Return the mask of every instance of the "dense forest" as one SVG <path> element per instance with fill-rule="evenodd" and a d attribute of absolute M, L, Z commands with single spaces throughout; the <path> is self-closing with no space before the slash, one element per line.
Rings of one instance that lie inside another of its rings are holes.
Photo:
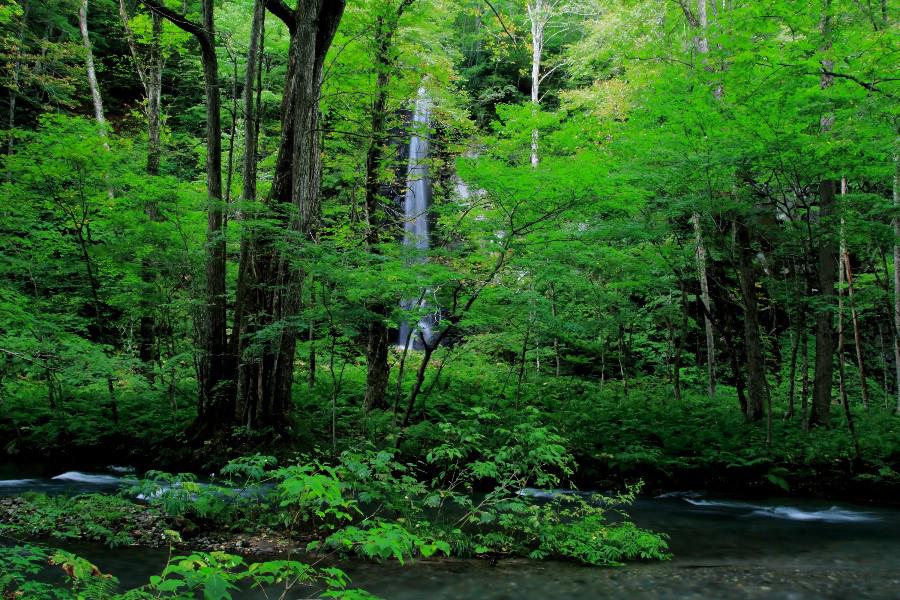
<path fill-rule="evenodd" d="M 10 495 L 0 506 L 0 594 L 6 597 L 223 598 L 250 590 L 285 598 L 311 586 L 337 598 L 369 598 L 337 569 L 301 560 L 250 562 L 240 544 L 261 532 L 313 556 L 551 558 L 601 565 L 669 557 L 666 537 L 616 515 L 642 495 L 699 489 L 747 497 L 798 496 L 896 504 L 900 487 L 900 44 L 897 4 L 885 0 L 299 0 L 5 0 L 0 7 L 2 144 L 0 179 L 0 444 L 11 473 L 133 465 L 120 493 Z M 187 559 L 163 561 L 151 583 L 125 591 L 66 542 L 170 546 Z M 232 554 L 201 540 L 213 534 L 241 540 Z M 144 537 L 129 531 L 134 520 L 147 523 Z"/>

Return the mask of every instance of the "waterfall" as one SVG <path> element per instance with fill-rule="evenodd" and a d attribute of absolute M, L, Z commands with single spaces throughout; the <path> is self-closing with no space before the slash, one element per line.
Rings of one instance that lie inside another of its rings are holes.
<path fill-rule="evenodd" d="M 403 243 L 415 257 L 414 262 L 425 262 L 430 242 L 428 215 L 432 192 L 428 161 L 429 157 L 429 130 L 431 122 L 431 101 L 424 87 L 418 89 L 411 125 L 412 130 L 409 149 L 409 159 L 407 175 L 407 189 L 404 201 L 404 234 Z M 428 343 L 431 338 L 431 330 L 434 319 L 430 316 L 424 316 L 411 333 L 409 323 L 403 321 L 400 326 L 398 345 L 404 347 L 409 337 L 411 347 L 421 347 L 420 332 Z M 424 307 L 426 304 L 424 294 L 422 299 L 404 300 L 400 305 L 406 310 Z"/>
<path fill-rule="evenodd" d="M 407 174 L 407 188 L 404 204 L 404 245 L 425 251 L 429 248 L 428 210 L 431 199 L 431 181 L 429 177 L 429 142 L 428 137 L 430 122 L 431 102 L 424 88 L 419 88 L 412 121 L 412 131 L 409 150 L 409 164 Z"/>

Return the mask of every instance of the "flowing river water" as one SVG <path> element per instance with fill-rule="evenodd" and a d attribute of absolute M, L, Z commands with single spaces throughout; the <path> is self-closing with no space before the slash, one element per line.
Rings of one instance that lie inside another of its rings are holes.
<path fill-rule="evenodd" d="M 733 599 L 745 598 L 805 600 L 821 599 L 900 598 L 900 509 L 798 499 L 733 500 L 696 493 L 675 493 L 653 498 L 639 498 L 628 512 L 637 525 L 669 534 L 673 560 L 661 563 L 637 563 L 619 568 L 594 568 L 552 561 L 501 560 L 494 565 L 485 560 L 431 560 L 400 564 L 345 561 L 335 563 L 350 575 L 354 584 L 388 600 L 451 600 L 650 599 Z M 61 493 L 113 492 L 130 476 L 113 468 L 91 473 L 75 471 L 53 474 L 44 471 L 0 466 L 0 497 L 28 492 Z M 103 571 L 115 574 L 126 588 L 141 585 L 166 562 L 167 552 L 140 548 L 107 549 L 94 544 L 66 544 L 68 548 L 95 562 Z M 552 492 L 525 489 L 524 493 L 539 497 Z M 308 597 L 308 589 L 294 597 Z"/>

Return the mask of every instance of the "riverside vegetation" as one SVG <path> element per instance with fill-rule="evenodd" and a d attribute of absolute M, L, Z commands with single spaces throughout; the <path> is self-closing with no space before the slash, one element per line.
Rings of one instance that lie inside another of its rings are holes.
<path fill-rule="evenodd" d="M 324 597 L 366 598 L 331 561 L 343 555 L 398 561 L 444 557 L 562 559 L 603 566 L 670 557 L 664 533 L 639 529 L 624 513 L 637 494 L 699 488 L 755 496 L 792 494 L 895 503 L 900 489 L 900 186 L 896 7 L 892 2 L 649 0 L 211 0 L 9 0 L 0 5 L 1 106 L 5 111 L 0 180 L 0 436 L 5 460 L 88 466 L 128 463 L 141 470 L 117 494 L 25 495 L 0 501 L 0 594 L 4 598 L 225 598 L 244 592 L 287 597 L 301 588 Z M 142 587 L 128 590 L 66 546 L 78 541 L 171 548 L 166 568 Z M 253 536 L 276 540 L 277 557 L 254 557 Z"/>

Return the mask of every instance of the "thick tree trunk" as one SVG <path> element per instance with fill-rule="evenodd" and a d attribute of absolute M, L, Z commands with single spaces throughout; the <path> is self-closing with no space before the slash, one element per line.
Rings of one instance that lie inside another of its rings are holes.
<path fill-rule="evenodd" d="M 813 396 L 809 421 L 810 426 L 829 425 L 832 394 L 834 344 L 833 305 L 835 294 L 835 271 L 837 259 L 837 250 L 829 224 L 833 216 L 835 205 L 835 191 L 834 181 L 828 180 L 820 183 L 820 220 L 822 229 L 818 251 L 818 264 L 817 268 L 820 303 L 816 321 L 815 355 L 815 370 L 813 386 Z"/>
<path fill-rule="evenodd" d="M 748 399 L 746 416 L 749 421 L 759 421 L 764 415 L 768 394 L 766 379 L 763 348 L 759 330 L 758 311 L 756 293 L 756 278 L 753 262 L 753 252 L 748 226 L 744 223 L 735 221 L 736 239 L 738 247 L 739 271 L 744 308 L 744 338 L 747 362 L 747 377 Z"/>
<path fill-rule="evenodd" d="M 204 343 L 204 354 L 202 358 L 201 398 L 198 415 L 201 420 L 208 418 L 213 422 L 221 421 L 231 410 L 231 365 L 227 345 L 226 270 L 225 212 L 222 193 L 221 106 L 213 15 L 213 0 L 203 0 L 201 7 L 201 21 L 205 34 L 199 37 L 204 76 L 206 111 L 207 146 L 206 151 L 207 199 L 206 307 L 203 337 Z"/>
<path fill-rule="evenodd" d="M 830 418 L 830 406 L 832 402 L 834 341 L 833 305 L 835 294 L 835 270 L 838 259 L 838 252 L 835 242 L 833 222 L 836 205 L 836 185 L 834 180 L 825 179 L 819 183 L 819 195 L 820 205 L 819 216 L 820 226 L 817 256 L 817 269 L 820 300 L 817 318 L 815 370 L 813 386 L 813 396 L 809 422 L 810 426 L 828 426 Z M 831 0 L 824 0 L 821 27 L 823 46 L 821 50 L 824 56 L 822 63 L 823 69 L 830 71 L 833 67 L 833 63 L 827 56 L 831 48 Z M 833 122 L 833 115 L 827 113 L 820 116 L 820 128 L 824 135 L 831 129 Z M 820 89 L 826 89 L 833 84 L 833 76 L 823 74 L 820 80 Z"/>
<path fill-rule="evenodd" d="M 221 107 L 218 76 L 218 62 L 215 45 L 214 0 L 201 0 L 200 23 L 192 22 L 180 14 L 167 8 L 156 0 L 139 0 L 152 11 L 168 19 L 171 23 L 194 36 L 199 45 L 204 77 L 207 145 L 206 152 L 207 215 L 205 305 L 200 337 L 203 352 L 199 362 L 198 374 L 200 383 L 196 429 L 203 436 L 229 420 L 233 403 L 232 382 L 233 359 L 228 351 L 227 340 L 225 214 L 222 200 Z"/>
<path fill-rule="evenodd" d="M 301 0 L 292 20 L 290 52 L 282 110 L 282 130 L 273 183 L 266 206 L 284 228 L 313 242 L 318 221 L 321 156 L 318 107 L 324 57 L 331 43 L 344 9 L 344 1 Z M 290 323 L 283 326 L 273 341 L 252 348 L 253 337 L 261 329 L 293 318 L 299 313 L 303 273 L 277 250 L 278 238 L 255 228 L 250 234 L 252 267 L 240 271 L 242 297 L 238 298 L 242 316 L 237 342 L 240 354 L 238 396 L 234 417 L 237 422 L 252 428 L 273 427 L 286 427 L 293 380 L 293 366 L 298 327 Z"/>
<path fill-rule="evenodd" d="M 386 394 L 389 378 L 390 368 L 388 363 L 389 337 L 389 331 L 383 319 L 387 316 L 384 311 L 384 305 L 380 304 L 374 308 L 376 317 L 368 326 L 366 355 L 367 365 L 367 372 L 364 405 L 367 411 L 387 408 Z"/>

